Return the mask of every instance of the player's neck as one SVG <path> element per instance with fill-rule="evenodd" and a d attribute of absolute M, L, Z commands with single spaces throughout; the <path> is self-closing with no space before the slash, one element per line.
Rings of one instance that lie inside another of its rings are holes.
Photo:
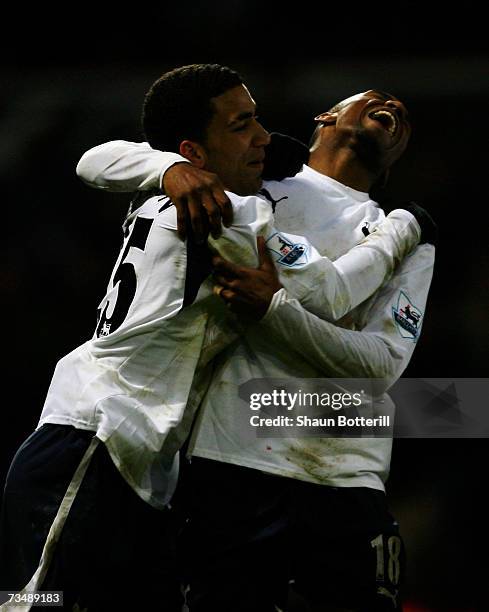
<path fill-rule="evenodd" d="M 308 165 L 319 173 L 326 175 L 347 186 L 359 191 L 368 193 L 375 181 L 375 177 L 372 174 L 360 161 L 353 151 L 347 149 L 335 150 L 326 150 L 322 147 L 311 152 Z"/>

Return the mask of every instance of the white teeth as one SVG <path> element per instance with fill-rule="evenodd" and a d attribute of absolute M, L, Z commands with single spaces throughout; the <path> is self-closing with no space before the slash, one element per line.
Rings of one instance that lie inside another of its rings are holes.
<path fill-rule="evenodd" d="M 398 122 L 397 117 L 389 111 L 383 110 L 378 110 L 371 115 L 372 118 L 376 119 L 381 116 L 388 117 L 390 121 L 390 124 L 387 129 L 390 135 L 393 136 L 397 130 Z"/>

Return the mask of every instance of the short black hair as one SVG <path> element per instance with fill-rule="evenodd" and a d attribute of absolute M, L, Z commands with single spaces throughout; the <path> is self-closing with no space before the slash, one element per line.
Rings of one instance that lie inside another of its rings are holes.
<path fill-rule="evenodd" d="M 178 152 L 180 143 L 187 139 L 201 143 L 205 143 L 207 128 L 214 114 L 214 108 L 210 100 L 243 83 L 241 76 L 230 68 L 216 64 L 193 64 L 174 69 L 162 75 L 151 87 L 145 97 L 142 114 L 142 123 L 145 136 L 150 145 L 156 149 Z"/>

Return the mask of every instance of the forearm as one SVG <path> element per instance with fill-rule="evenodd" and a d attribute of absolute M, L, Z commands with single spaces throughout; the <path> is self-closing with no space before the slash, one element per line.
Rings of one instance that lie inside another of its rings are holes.
<path fill-rule="evenodd" d="M 288 296 L 284 289 L 276 292 L 262 323 L 284 344 L 314 366 L 325 376 L 375 378 L 383 381 L 378 391 L 383 392 L 390 387 L 405 369 L 413 353 L 421 331 L 428 294 L 433 272 L 434 249 L 429 243 L 420 246 L 404 261 L 388 283 L 378 292 L 349 315 L 351 322 L 355 324 L 356 330 L 345 329 L 322 320 L 306 310 L 298 301 Z M 415 321 L 408 320 L 407 309 L 408 302 Z"/>
<path fill-rule="evenodd" d="M 275 294 L 268 311 L 262 322 L 273 334 L 279 342 L 285 343 L 318 369 L 324 376 L 350 378 L 369 378 L 382 379 L 384 388 L 378 389 L 379 393 L 384 392 L 397 378 L 404 356 L 402 351 L 377 334 L 354 331 L 342 328 L 321 319 L 304 309 L 296 299 L 289 297 L 284 288 Z"/>
<path fill-rule="evenodd" d="M 331 317 L 326 320 L 337 320 L 341 318 L 371 296 L 390 279 L 396 268 L 403 260 L 418 244 L 420 233 L 419 225 L 413 215 L 405 210 L 400 209 L 392 211 L 376 229 L 362 242 L 334 262 L 335 274 L 323 278 L 321 283 L 313 284 L 316 290 L 310 293 L 316 302 L 320 299 L 323 292 L 330 305 Z M 307 309 L 321 316 L 318 312 L 308 306 L 307 301 L 301 301 Z"/>
<path fill-rule="evenodd" d="M 79 178 L 88 185 L 95 188 L 118 192 L 132 192 L 140 190 L 144 191 L 161 188 L 163 175 L 169 167 L 179 162 L 186 162 L 185 158 L 175 153 L 158 151 L 150 147 L 148 143 L 135 143 L 119 140 L 102 144 L 87 151 L 79 161 L 76 171 Z"/>
<path fill-rule="evenodd" d="M 390 279 L 397 266 L 417 245 L 420 234 L 419 226 L 412 214 L 404 210 L 395 210 L 364 241 L 334 262 L 318 253 L 305 237 L 282 233 L 275 228 L 271 228 L 266 244 L 270 255 L 274 261 L 280 276 L 280 282 L 287 290 L 289 296 L 297 298 L 306 310 L 329 322 L 338 320 L 368 298 Z M 240 259 L 229 257 L 232 261 Z M 251 265 L 242 261 L 242 265 Z M 222 257 L 226 257 L 225 253 L 221 252 Z"/>

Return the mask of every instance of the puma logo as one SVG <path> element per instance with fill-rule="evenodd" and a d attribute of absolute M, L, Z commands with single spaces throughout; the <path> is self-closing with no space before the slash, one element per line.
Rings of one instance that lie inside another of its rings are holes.
<path fill-rule="evenodd" d="M 271 202 L 272 206 L 272 211 L 274 214 L 277 203 L 278 203 L 283 200 L 288 199 L 288 196 L 284 196 L 278 200 L 274 200 L 272 196 L 268 190 L 264 188 L 262 188 L 258 193 L 264 196 L 267 200 Z"/>

